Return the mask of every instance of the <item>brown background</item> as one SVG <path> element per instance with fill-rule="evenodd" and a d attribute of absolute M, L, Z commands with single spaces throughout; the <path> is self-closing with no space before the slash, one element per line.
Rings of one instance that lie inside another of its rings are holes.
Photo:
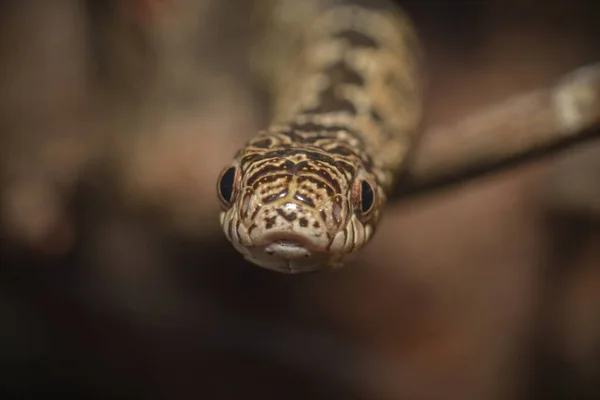
<path fill-rule="evenodd" d="M 219 232 L 215 177 L 237 149 L 265 120 L 265 96 L 252 80 L 247 61 L 252 34 L 247 19 L 249 3 L 202 0 L 114 0 L 103 2 L 66 0 L 60 1 L 3 2 L 0 8 L 0 117 L 2 265 L 0 269 L 0 388 L 10 398 L 35 397 L 50 393 L 71 397 L 213 398 L 464 399 L 600 398 L 600 237 L 598 227 L 600 147 L 592 143 L 509 170 L 391 204 L 375 239 L 349 267 L 332 273 L 284 277 L 246 264 Z M 598 8 L 592 1 L 403 2 L 421 31 L 427 56 L 428 95 L 425 127 L 452 122 L 482 107 L 523 91 L 544 86 L 574 68 L 600 59 Z"/>

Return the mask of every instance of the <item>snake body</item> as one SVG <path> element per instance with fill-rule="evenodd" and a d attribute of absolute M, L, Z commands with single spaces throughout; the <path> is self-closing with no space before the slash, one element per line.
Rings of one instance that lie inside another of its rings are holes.
<path fill-rule="evenodd" d="M 295 273 L 342 266 L 349 255 L 363 247 L 373 236 L 387 198 L 414 142 L 421 114 L 420 56 L 417 36 L 407 15 L 392 3 L 384 1 L 328 0 L 275 0 L 265 38 L 273 45 L 268 79 L 273 101 L 272 118 L 268 129 L 261 131 L 244 146 L 220 175 L 217 187 L 222 204 L 220 219 L 226 237 L 245 258 L 258 266 L 285 273 Z"/>

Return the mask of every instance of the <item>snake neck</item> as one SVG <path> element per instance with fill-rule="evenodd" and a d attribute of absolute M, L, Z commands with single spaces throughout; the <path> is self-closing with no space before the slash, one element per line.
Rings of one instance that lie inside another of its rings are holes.
<path fill-rule="evenodd" d="M 357 132 L 361 144 L 358 152 L 362 158 L 368 158 L 379 181 L 385 192 L 389 192 L 411 146 L 421 115 L 420 55 L 418 41 L 411 22 L 401 10 L 388 1 L 325 0 L 321 1 L 274 0 L 263 42 L 264 47 L 269 49 L 266 64 L 270 66 L 266 73 L 272 99 L 271 124 L 281 131 L 285 126 L 289 131 L 295 126 L 312 124 L 324 130 L 330 130 L 334 127 L 343 128 L 344 132 Z"/>

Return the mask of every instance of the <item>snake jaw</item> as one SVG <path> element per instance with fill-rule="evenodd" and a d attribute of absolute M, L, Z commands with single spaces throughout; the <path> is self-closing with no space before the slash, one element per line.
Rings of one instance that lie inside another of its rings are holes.
<path fill-rule="evenodd" d="M 330 265 L 331 254 L 325 252 L 312 250 L 298 243 L 286 241 L 276 241 L 265 246 L 252 247 L 246 250 L 245 258 L 255 264 L 264 268 L 278 272 L 289 273 L 301 273 L 314 271 L 328 268 Z"/>
<path fill-rule="evenodd" d="M 252 245 L 245 249 L 245 258 L 257 265 L 268 269 L 286 273 L 299 273 L 313 271 L 326 268 L 329 266 L 332 255 L 328 250 L 328 245 L 327 240 L 320 240 L 320 238 L 305 235 L 286 230 L 281 230 L 277 232 L 272 232 L 259 239 Z"/>

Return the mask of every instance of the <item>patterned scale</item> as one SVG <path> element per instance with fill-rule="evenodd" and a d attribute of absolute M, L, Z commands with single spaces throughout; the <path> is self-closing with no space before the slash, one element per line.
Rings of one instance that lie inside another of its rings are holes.
<path fill-rule="evenodd" d="M 368 243 L 375 231 L 388 195 L 405 164 L 408 152 L 412 146 L 421 116 L 420 52 L 416 34 L 407 14 L 390 2 L 272 0 L 268 15 L 268 26 L 264 35 L 265 47 L 272 50 L 263 61 L 267 83 L 271 89 L 273 111 L 269 128 L 260 132 L 240 150 L 218 179 L 218 193 L 222 203 L 221 223 L 226 236 L 245 258 L 258 266 L 285 273 L 305 272 L 342 266 L 347 258 Z"/>

